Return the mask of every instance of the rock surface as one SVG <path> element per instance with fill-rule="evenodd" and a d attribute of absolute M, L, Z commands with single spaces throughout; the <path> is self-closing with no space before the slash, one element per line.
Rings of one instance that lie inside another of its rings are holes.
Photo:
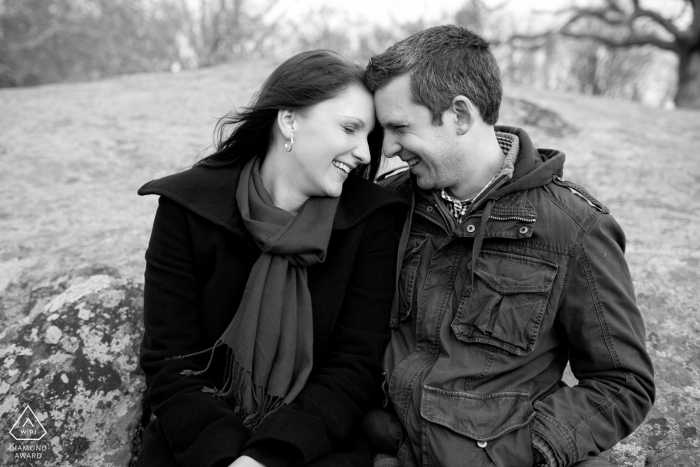
<path fill-rule="evenodd" d="M 0 156 L 5 163 L 0 175 L 0 348 L 1 460 L 15 465 L 129 465 L 132 433 L 139 428 L 143 382 L 136 369 L 143 257 L 156 204 L 155 196 L 139 199 L 134 193 L 143 182 L 189 167 L 209 143 L 215 119 L 235 106 L 244 105 L 275 64 L 261 60 L 178 74 L 133 75 L 97 82 L 0 91 Z M 700 302 L 696 288 L 700 281 L 700 164 L 696 158 L 700 140 L 700 112 L 653 109 L 622 101 L 507 87 L 499 123 L 524 127 L 538 146 L 561 149 L 567 154 L 565 177 L 580 184 L 610 208 L 627 235 L 627 256 L 647 328 L 647 344 L 657 372 L 657 402 L 641 428 L 606 455 L 618 466 L 700 466 Z M 9 430 L 28 403 L 48 432 L 41 441 L 50 447 L 43 462 L 21 464 L 13 459 Z"/>
<path fill-rule="evenodd" d="M 44 305 L 6 329 L 0 336 L 0 365 L 3 369 L 0 385 L 0 431 L 8 434 L 28 405 L 46 433 L 40 439 L 28 441 L 14 429 L 15 435 L 20 441 L 7 437 L 0 446 L 0 457 L 5 465 L 126 466 L 131 458 L 131 443 L 138 426 L 142 410 L 141 397 L 144 387 L 143 377 L 137 366 L 138 347 L 142 333 L 142 286 L 108 269 L 96 268 L 82 271 L 69 277 L 58 277 L 45 287 L 44 293 L 48 298 Z M 39 458 L 21 457 L 28 452 L 42 454 Z M 23 451 L 32 445 L 36 451 Z M 34 425 L 25 423 L 27 430 Z M 29 439 L 38 438 L 30 433 Z"/>

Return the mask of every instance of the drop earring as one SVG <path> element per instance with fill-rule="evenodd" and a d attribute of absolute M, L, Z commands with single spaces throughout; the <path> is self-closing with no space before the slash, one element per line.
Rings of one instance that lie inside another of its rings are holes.
<path fill-rule="evenodd" d="M 284 145 L 286 152 L 291 152 L 293 148 L 293 142 L 294 144 L 293 137 L 294 136 L 290 136 L 285 142 L 285 145 Z"/>

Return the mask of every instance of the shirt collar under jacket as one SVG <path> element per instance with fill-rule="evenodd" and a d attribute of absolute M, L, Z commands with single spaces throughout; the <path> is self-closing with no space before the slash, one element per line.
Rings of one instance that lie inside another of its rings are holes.
<path fill-rule="evenodd" d="M 514 164 L 519 152 L 520 143 L 518 137 L 513 134 L 502 132 L 496 132 L 496 137 L 499 145 L 506 156 L 505 160 L 501 168 L 474 198 L 463 200 L 456 200 L 449 195 L 444 188 L 438 191 L 441 199 L 442 199 L 450 212 L 457 220 L 461 220 L 465 215 L 472 202 L 489 189 L 496 180 L 501 180 L 504 182 L 511 179 L 514 171 Z"/>

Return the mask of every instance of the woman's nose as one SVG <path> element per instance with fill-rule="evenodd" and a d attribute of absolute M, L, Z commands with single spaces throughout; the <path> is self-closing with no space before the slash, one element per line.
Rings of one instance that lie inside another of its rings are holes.
<path fill-rule="evenodd" d="M 366 141 L 359 145 L 352 153 L 353 156 L 359 160 L 361 164 L 370 164 L 371 156 L 368 143 Z"/>

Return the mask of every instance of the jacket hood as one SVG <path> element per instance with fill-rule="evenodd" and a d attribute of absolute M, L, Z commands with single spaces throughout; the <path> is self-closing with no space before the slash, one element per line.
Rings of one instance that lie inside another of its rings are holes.
<path fill-rule="evenodd" d="M 231 231 L 239 231 L 243 226 L 236 202 L 236 194 L 239 176 L 243 166 L 242 163 L 215 168 L 202 166 L 196 166 L 182 172 L 148 182 L 137 191 L 140 196 L 154 194 L 167 197 L 189 210 Z M 375 184 L 351 173 L 344 183 L 332 229 L 345 229 L 350 228 L 375 211 L 386 206 L 408 207 L 406 200 L 398 193 Z"/>
<path fill-rule="evenodd" d="M 520 144 L 520 150 L 514 166 L 513 176 L 510 181 L 484 199 L 497 199 L 506 194 L 546 185 L 551 182 L 554 176 L 562 177 L 565 158 L 564 153 L 556 150 L 535 148 L 527 133 L 520 128 L 504 126 L 496 126 L 495 131 L 509 133 L 518 137 Z"/>

